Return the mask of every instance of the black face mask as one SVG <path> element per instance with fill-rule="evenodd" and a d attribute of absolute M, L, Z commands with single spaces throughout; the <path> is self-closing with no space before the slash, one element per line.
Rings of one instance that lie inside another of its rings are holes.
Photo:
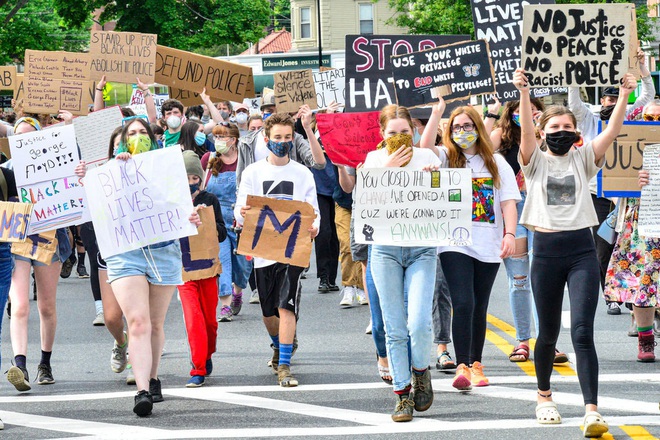
<path fill-rule="evenodd" d="M 564 131 L 560 131 L 552 133 L 546 133 L 546 143 L 550 151 L 556 155 L 562 156 L 566 154 L 577 140 L 578 140 L 578 136 L 576 132 L 562 130 Z"/>
<path fill-rule="evenodd" d="M 600 119 L 604 121 L 608 121 L 610 118 L 613 112 L 615 105 L 611 105 L 609 106 L 602 106 L 600 112 Z"/>

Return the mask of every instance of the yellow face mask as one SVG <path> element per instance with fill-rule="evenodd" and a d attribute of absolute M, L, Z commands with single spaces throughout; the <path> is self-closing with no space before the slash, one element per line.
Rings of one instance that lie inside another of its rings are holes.
<path fill-rule="evenodd" d="M 127 140 L 127 149 L 130 154 L 133 155 L 145 152 L 150 151 L 152 145 L 150 137 L 146 135 L 142 134 L 138 134 L 130 137 Z"/>
<path fill-rule="evenodd" d="M 383 141 L 384 145 L 387 149 L 390 156 L 392 154 L 402 146 L 405 146 L 412 149 L 413 143 L 413 139 L 412 135 L 403 133 L 399 133 L 395 135 L 388 138 Z M 409 160 L 400 166 L 404 167 L 411 161 Z"/>

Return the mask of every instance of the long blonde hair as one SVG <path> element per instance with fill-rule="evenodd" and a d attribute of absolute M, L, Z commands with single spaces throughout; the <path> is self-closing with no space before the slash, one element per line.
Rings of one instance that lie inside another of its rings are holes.
<path fill-rule="evenodd" d="M 499 171 L 493 154 L 491 141 L 479 113 L 473 108 L 469 106 L 462 106 L 454 110 L 451 114 L 445 131 L 443 135 L 443 144 L 447 147 L 449 166 L 452 168 L 463 168 L 466 164 L 466 158 L 462 153 L 462 149 L 453 141 L 452 136 L 453 132 L 452 128 L 454 120 L 457 116 L 464 114 L 468 116 L 472 121 L 478 134 L 477 140 L 475 144 L 476 148 L 476 153 L 481 156 L 488 170 L 493 178 L 494 187 L 499 188 L 501 179 L 500 180 Z"/>
<path fill-rule="evenodd" d="M 409 112 L 407 108 L 402 106 L 399 106 L 395 104 L 391 104 L 382 108 L 380 113 L 379 120 L 381 130 L 383 134 L 389 121 L 395 119 L 405 119 L 408 123 L 410 125 L 411 131 L 415 129 Z"/>

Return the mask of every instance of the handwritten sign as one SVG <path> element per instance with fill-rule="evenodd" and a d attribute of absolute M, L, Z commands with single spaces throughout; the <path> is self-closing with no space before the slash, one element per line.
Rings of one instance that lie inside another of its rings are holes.
<path fill-rule="evenodd" d="M 0 90 L 14 90 L 16 81 L 16 66 L 0 66 Z"/>
<path fill-rule="evenodd" d="M 279 72 L 274 74 L 274 92 L 276 107 L 278 112 L 297 112 L 301 105 L 309 105 L 311 109 L 317 109 L 317 102 L 316 91 L 314 85 L 314 80 L 311 69 L 307 69 L 295 71 Z"/>
<path fill-rule="evenodd" d="M 126 32 L 111 32 L 92 30 L 91 34 L 89 52 L 91 56 L 91 79 L 98 80 L 105 75 L 108 81 L 112 81 L 133 84 L 137 76 L 145 83 L 155 83 L 155 70 L 157 43 L 157 35 Z"/>
<path fill-rule="evenodd" d="M 309 263 L 311 254 L 312 244 L 308 230 L 312 225 L 315 218 L 314 208 L 306 202 L 271 199 L 271 198 L 248 195 L 246 204 L 251 207 L 244 219 L 243 229 L 237 252 L 242 255 L 249 255 L 305 268 Z"/>
<path fill-rule="evenodd" d="M 25 241 L 32 210 L 32 204 L 0 201 L 0 242 L 21 242 Z"/>
<path fill-rule="evenodd" d="M 93 104 L 93 97 L 87 92 L 92 86 L 90 79 L 90 70 L 91 58 L 90 54 L 63 52 L 54 52 L 25 50 L 25 70 L 24 85 L 25 89 L 24 108 L 25 112 L 55 114 L 62 110 L 67 110 L 74 114 L 87 114 L 89 105 Z"/>
<path fill-rule="evenodd" d="M 525 6 L 523 15 L 522 64 L 527 74 L 531 87 L 576 86 L 601 86 L 618 85 L 620 80 L 628 70 L 631 33 L 631 29 L 635 12 L 633 4 L 583 4 L 579 5 L 543 5 Z"/>
<path fill-rule="evenodd" d="M 197 228 L 197 235 L 186 237 L 180 239 L 183 266 L 182 271 L 182 277 L 184 282 L 194 280 L 200 280 L 205 279 L 219 275 L 222 271 L 221 264 L 219 258 L 219 246 L 218 237 L 213 206 L 207 206 L 197 211 L 203 224 Z"/>
<path fill-rule="evenodd" d="M 316 91 L 318 108 L 325 108 L 333 101 L 341 104 L 345 104 L 345 68 L 339 69 L 326 69 L 314 73 L 314 86 Z"/>
<path fill-rule="evenodd" d="M 138 154 L 126 161 L 112 160 L 104 165 L 88 171 L 85 180 L 85 188 L 100 250 L 104 258 L 153 244 L 196 234 L 196 228 L 187 220 L 193 210 L 183 158 L 180 150 L 176 148 L 166 148 Z"/>
<path fill-rule="evenodd" d="M 136 114 L 141 115 L 147 115 L 144 93 L 143 94 L 142 90 L 134 86 L 132 92 L 128 107 L 132 109 Z M 162 106 L 163 102 L 169 99 L 169 94 L 151 94 L 156 108 L 156 114 L 159 118 L 162 114 Z M 184 103 L 185 106 L 190 105 Z"/>
<path fill-rule="evenodd" d="M 345 40 L 346 54 L 346 112 L 362 112 L 378 110 L 387 105 L 395 102 L 395 94 L 390 57 L 394 55 L 402 55 L 462 41 L 470 40 L 470 35 L 347 35 Z"/>
<path fill-rule="evenodd" d="M 250 115 L 256 114 L 260 114 L 260 109 L 262 104 L 262 100 L 261 96 L 256 98 L 244 98 L 243 103 L 245 105 L 248 107 Z"/>
<path fill-rule="evenodd" d="M 644 237 L 660 237 L 660 144 L 653 144 L 646 147 L 643 154 L 643 168 L 649 172 L 649 183 L 641 189 L 641 195 L 639 212 L 638 217 L 638 226 L 639 234 Z"/>
<path fill-rule="evenodd" d="M 17 101 L 24 98 L 24 74 L 20 74 L 16 73 L 16 79 L 14 87 L 14 99 Z"/>
<path fill-rule="evenodd" d="M 448 102 L 458 99 L 489 93 L 494 93 L 495 89 L 494 72 L 490 61 L 488 43 L 483 40 L 452 44 L 399 56 L 392 56 L 393 76 L 395 83 L 396 96 L 398 105 L 409 107 L 423 106 L 438 101 L 438 94 L 433 90 L 443 86 L 449 86 L 447 92 L 439 94 Z"/>
<path fill-rule="evenodd" d="M 379 122 L 379 112 L 368 112 L 364 113 L 353 113 L 317 114 L 316 119 L 318 128 L 324 149 L 333 163 L 339 165 L 346 165 L 356 168 L 358 164 L 363 163 L 368 153 L 375 150 L 378 144 L 382 139 Z"/>
<path fill-rule="evenodd" d="M 200 92 L 205 88 L 210 96 L 228 100 L 241 101 L 251 93 L 254 89 L 252 69 L 246 66 L 171 48 L 164 46 L 158 45 L 156 57 L 156 82 L 169 86 L 195 92 Z M 171 91 L 170 96 L 174 97 Z"/>
<path fill-rule="evenodd" d="M 476 39 L 483 39 L 489 42 L 490 55 L 494 69 L 497 96 L 501 102 L 519 99 L 519 93 L 512 83 L 514 70 L 520 67 L 522 34 L 521 25 L 523 14 L 523 5 L 555 4 L 555 0 L 499 0 L 495 2 L 484 0 L 471 0 L 472 12 Z M 567 89 L 554 87 L 532 89 L 532 95 L 536 98 L 552 94 L 567 93 Z"/>
<path fill-rule="evenodd" d="M 12 243 L 11 248 L 12 254 L 21 256 L 49 265 L 51 264 L 54 256 L 57 249 L 58 243 L 56 236 L 56 230 L 51 230 L 41 234 L 29 235 L 24 242 L 16 243 Z"/>
<path fill-rule="evenodd" d="M 169 96 L 173 99 L 180 101 L 185 107 L 192 106 L 203 105 L 203 101 L 199 93 L 202 90 L 194 91 L 185 90 L 173 87 L 169 87 Z M 211 97 L 211 100 L 215 102 L 219 101 L 224 100 L 223 98 Z"/>
<path fill-rule="evenodd" d="M 471 187 L 472 182 L 470 169 L 443 169 L 431 172 L 389 168 L 360 168 L 356 181 L 357 189 L 353 214 L 355 226 L 355 240 L 359 243 L 410 247 L 415 246 L 444 246 L 451 245 L 460 246 L 471 245 L 472 199 Z"/>
<path fill-rule="evenodd" d="M 0 138 L 0 152 L 4 153 L 7 158 L 11 158 L 11 154 L 9 146 L 9 142 L 8 138 Z"/>
<path fill-rule="evenodd" d="M 599 193 L 607 197 L 640 197 L 640 191 L 638 183 L 638 172 L 643 166 L 643 152 L 647 145 L 660 143 L 660 122 L 625 121 L 619 135 L 605 153 L 605 163 L 599 175 L 598 180 Z M 600 132 L 607 126 L 601 121 Z"/>
<path fill-rule="evenodd" d="M 108 160 L 109 144 L 109 140 L 113 131 L 122 125 L 123 118 L 120 107 L 114 106 L 105 109 L 93 112 L 86 116 L 74 118 L 73 123 L 76 139 L 82 155 L 82 159 L 87 163 L 88 168 L 95 167 L 103 164 Z"/>

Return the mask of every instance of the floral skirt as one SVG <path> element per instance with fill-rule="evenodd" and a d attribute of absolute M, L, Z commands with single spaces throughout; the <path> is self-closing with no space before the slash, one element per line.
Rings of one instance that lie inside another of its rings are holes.
<path fill-rule="evenodd" d="M 658 282 L 660 278 L 660 238 L 639 237 L 637 226 L 639 207 L 639 198 L 629 198 L 625 207 L 624 222 L 623 230 L 618 236 L 609 264 L 606 276 L 604 296 L 605 300 L 630 303 L 639 307 L 657 307 L 659 303 Z"/>

